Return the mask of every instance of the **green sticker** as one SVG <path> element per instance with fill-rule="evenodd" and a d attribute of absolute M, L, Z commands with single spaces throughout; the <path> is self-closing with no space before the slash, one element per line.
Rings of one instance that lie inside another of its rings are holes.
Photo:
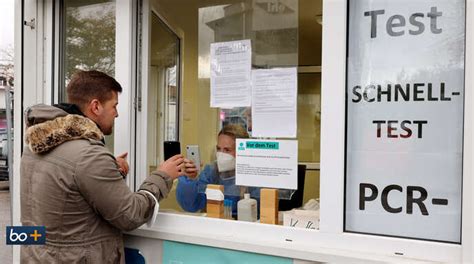
<path fill-rule="evenodd" d="M 253 149 L 261 149 L 278 150 L 279 148 L 279 142 L 267 142 L 251 141 L 247 141 L 246 144 L 246 148 Z"/>

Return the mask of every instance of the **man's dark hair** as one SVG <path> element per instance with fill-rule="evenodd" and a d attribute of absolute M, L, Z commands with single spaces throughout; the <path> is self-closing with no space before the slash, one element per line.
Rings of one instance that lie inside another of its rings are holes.
<path fill-rule="evenodd" d="M 67 87 L 67 91 L 68 103 L 75 104 L 82 110 L 91 100 L 96 99 L 103 103 L 111 99 L 113 95 L 113 91 L 120 93 L 122 92 L 122 87 L 116 80 L 103 72 L 93 70 L 91 71 L 77 71 L 72 77 Z"/>

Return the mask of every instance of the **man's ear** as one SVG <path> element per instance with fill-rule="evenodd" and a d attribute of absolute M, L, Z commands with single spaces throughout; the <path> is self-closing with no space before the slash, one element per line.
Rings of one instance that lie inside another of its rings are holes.
<path fill-rule="evenodd" d="M 97 99 L 93 99 L 89 104 L 91 112 L 95 115 L 97 116 L 101 114 L 102 110 L 102 106 L 99 100 Z"/>

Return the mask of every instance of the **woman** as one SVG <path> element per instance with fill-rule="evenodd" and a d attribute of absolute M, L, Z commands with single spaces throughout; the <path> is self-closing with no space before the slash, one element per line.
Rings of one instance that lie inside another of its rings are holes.
<path fill-rule="evenodd" d="M 216 148 L 216 161 L 211 164 L 206 165 L 197 179 L 193 178 L 196 174 L 195 164 L 188 160 L 185 160 L 186 171 L 188 176 L 180 176 L 177 188 L 176 195 L 177 201 L 184 210 L 191 212 L 196 212 L 206 207 L 206 196 L 205 191 L 208 184 L 218 184 L 224 186 L 224 193 L 225 199 L 229 199 L 233 201 L 232 208 L 232 217 L 237 218 L 237 203 L 241 198 L 245 192 L 249 192 L 253 198 L 259 197 L 259 188 L 239 186 L 235 185 L 235 149 L 236 138 L 248 138 L 249 136 L 246 130 L 240 125 L 231 124 L 223 127 L 218 136 L 218 140 Z"/>

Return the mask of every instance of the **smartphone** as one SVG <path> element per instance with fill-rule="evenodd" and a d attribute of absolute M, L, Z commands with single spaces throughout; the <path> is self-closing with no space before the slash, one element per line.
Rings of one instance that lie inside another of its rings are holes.
<path fill-rule="evenodd" d="M 166 160 L 176 155 L 181 153 L 180 144 L 180 142 L 178 141 L 164 141 L 164 160 Z"/>
<path fill-rule="evenodd" d="M 197 145 L 187 145 L 186 148 L 186 153 L 187 159 L 192 160 L 196 166 L 196 167 L 199 173 L 200 170 L 201 163 L 200 159 L 199 146 Z"/>

